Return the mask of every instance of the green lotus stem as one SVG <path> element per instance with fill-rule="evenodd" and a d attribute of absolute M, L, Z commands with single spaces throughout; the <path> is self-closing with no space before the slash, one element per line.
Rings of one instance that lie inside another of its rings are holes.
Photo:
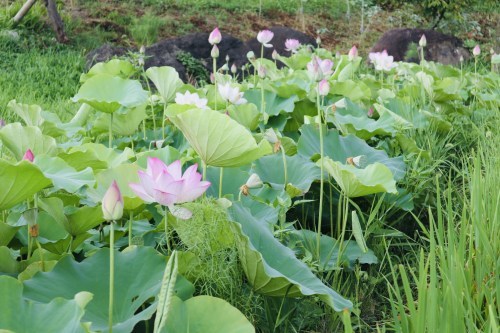
<path fill-rule="evenodd" d="M 348 217 L 349 199 L 346 194 L 343 192 L 341 193 L 342 205 L 342 228 L 339 239 L 339 254 L 337 260 L 337 266 L 341 265 L 340 264 L 341 259 L 342 255 L 341 251 L 341 247 L 344 241 Z"/>
<path fill-rule="evenodd" d="M 329 181 L 329 205 L 330 223 L 330 227 L 331 237 L 334 238 L 333 231 L 333 206 L 332 191 L 332 187 Z"/>
<path fill-rule="evenodd" d="M 320 149 L 321 164 L 320 165 L 320 189 L 319 210 L 318 215 L 317 238 L 317 258 L 320 259 L 320 247 L 321 233 L 322 219 L 323 205 L 324 173 L 323 159 L 324 155 L 324 148 L 322 123 L 321 106 L 320 101 L 319 82 L 317 85 L 317 107 L 319 122 Z"/>
<path fill-rule="evenodd" d="M 112 127 L 113 117 L 113 113 L 111 113 L 110 116 L 109 128 L 108 135 L 108 148 L 112 148 Z"/>
<path fill-rule="evenodd" d="M 167 107 L 165 102 L 164 106 L 162 122 L 162 140 L 165 140 L 165 129 L 166 111 Z"/>
<path fill-rule="evenodd" d="M 153 131 L 156 135 L 156 121 L 155 118 L 154 109 L 152 103 L 153 102 L 150 102 L 150 106 L 152 118 L 153 124 Z M 151 95 L 151 90 L 152 92 L 149 82 L 149 80 L 146 76 L 146 82 L 148 89 Z M 145 126 L 144 127 L 144 139 L 146 139 Z M 156 138 L 156 136 L 155 135 L 155 140 Z M 165 101 L 164 101 L 165 103 L 167 102 Z"/>
<path fill-rule="evenodd" d="M 213 68 L 214 82 L 215 92 L 214 97 L 215 109 L 217 109 L 217 93 L 218 95 L 217 84 L 216 73 L 217 69 L 216 58 L 212 58 L 213 60 Z"/>
<path fill-rule="evenodd" d="M 284 169 L 284 188 L 286 191 L 287 181 L 287 170 L 286 153 L 284 148 L 281 144 L 281 150 L 283 163 Z"/>
<path fill-rule="evenodd" d="M 129 248 L 132 244 L 132 228 L 133 216 L 133 212 L 130 212 L 129 222 L 128 231 L 128 238 Z"/>
<path fill-rule="evenodd" d="M 36 243 L 39 250 L 40 255 L 41 267 L 42 272 L 46 271 L 45 270 L 44 256 L 43 253 L 42 248 L 40 243 L 37 238 L 36 241 L 35 239 Z"/>
<path fill-rule="evenodd" d="M 165 219 L 164 224 L 165 240 L 167 247 L 167 249 L 168 253 L 172 253 L 169 241 L 168 232 L 168 211 L 167 206 L 164 206 L 164 217 Z"/>
<path fill-rule="evenodd" d="M 111 221 L 110 226 L 110 256 L 109 261 L 110 268 L 109 266 L 110 271 L 109 280 L 109 288 L 108 319 L 108 327 L 109 333 L 112 333 L 113 325 L 113 311 L 114 289 L 114 225 L 115 221 Z"/>
<path fill-rule="evenodd" d="M 220 176 L 219 183 L 219 198 L 223 197 L 222 196 L 222 192 L 223 178 L 223 174 L 224 168 L 222 167 L 220 167 L 220 173 L 219 178 Z"/>

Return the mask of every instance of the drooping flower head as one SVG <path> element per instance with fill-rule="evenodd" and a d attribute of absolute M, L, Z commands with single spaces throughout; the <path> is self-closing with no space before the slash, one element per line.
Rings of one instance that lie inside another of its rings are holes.
<path fill-rule="evenodd" d="M 222 38 L 221 34 L 217 26 L 210 34 L 208 40 L 211 45 L 214 45 L 220 43 Z"/>
<path fill-rule="evenodd" d="M 389 56 L 386 50 L 385 50 L 381 52 L 369 53 L 369 58 L 372 64 L 374 64 L 376 70 L 390 71 L 393 68 L 397 66 L 397 65 L 393 60 L 393 56 Z"/>
<path fill-rule="evenodd" d="M 473 48 L 473 53 L 474 57 L 475 57 L 479 56 L 481 52 L 480 47 L 481 46 L 477 45 Z"/>
<path fill-rule="evenodd" d="M 32 149 L 28 149 L 23 156 L 22 160 L 28 160 L 26 161 L 33 162 L 34 160 L 34 155 L 32 151 L 30 150 Z"/>
<path fill-rule="evenodd" d="M 333 74 L 332 68 L 333 66 L 333 61 L 329 59 L 325 59 L 323 60 L 317 56 L 313 56 L 312 60 L 307 64 L 308 75 L 315 81 L 320 81 L 328 77 Z"/>
<path fill-rule="evenodd" d="M 207 105 L 207 101 L 208 102 L 206 98 L 200 98 L 198 94 L 196 93 L 191 93 L 187 90 L 184 94 L 178 93 L 176 93 L 175 102 L 176 103 L 182 105 L 194 105 L 199 108 L 202 109 L 208 109 Z"/>
<path fill-rule="evenodd" d="M 113 182 L 108 189 L 105 194 L 102 200 L 102 206 L 103 216 L 105 220 L 110 221 L 115 221 L 120 219 L 123 215 L 124 201 L 120 190 L 115 180 Z"/>
<path fill-rule="evenodd" d="M 297 39 L 286 39 L 285 44 L 285 50 L 294 53 L 296 53 L 299 48 L 300 48 L 301 44 Z"/>
<path fill-rule="evenodd" d="M 348 54 L 348 59 L 351 61 L 358 57 L 358 50 L 356 46 L 354 44 L 350 50 Z"/>
<path fill-rule="evenodd" d="M 274 34 L 272 31 L 268 30 L 263 30 L 259 32 L 257 36 L 257 41 L 258 39 L 259 43 L 263 44 L 264 47 L 269 48 L 273 45 L 268 43 L 273 39 Z"/>
<path fill-rule="evenodd" d="M 134 192 L 144 201 L 150 203 L 155 202 L 168 207 L 173 212 L 177 210 L 172 206 L 175 204 L 193 201 L 204 193 L 211 184 L 207 181 L 201 181 L 202 177 L 197 171 L 197 164 L 191 165 L 183 174 L 180 159 L 167 166 L 164 162 L 157 158 L 153 158 L 149 157 L 147 161 L 147 168 L 146 172 L 141 170 L 138 172 L 139 176 L 139 184 L 135 183 L 128 184 Z"/>
<path fill-rule="evenodd" d="M 218 85 L 218 90 L 220 95 L 223 99 L 224 100 L 235 105 L 239 105 L 242 104 L 247 103 L 247 100 L 243 98 L 243 92 L 240 92 L 239 87 L 232 87 L 230 83 L 225 83 L 227 84 L 222 84 Z"/>

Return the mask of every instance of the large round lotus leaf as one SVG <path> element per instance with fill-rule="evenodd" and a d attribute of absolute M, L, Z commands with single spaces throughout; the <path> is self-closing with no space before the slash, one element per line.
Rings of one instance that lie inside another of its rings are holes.
<path fill-rule="evenodd" d="M 391 159 L 385 151 L 376 149 L 370 146 L 363 140 L 353 135 L 349 135 L 344 137 L 339 134 L 337 130 L 329 130 L 323 129 L 324 141 L 324 155 L 335 161 L 345 163 L 348 158 L 363 155 L 366 159 L 367 165 L 378 162 L 387 166 L 394 176 L 395 181 L 404 178 L 406 167 L 402 156 Z M 298 154 L 303 156 L 309 159 L 316 160 L 320 158 L 320 148 L 319 129 L 313 125 L 308 124 L 301 127 L 301 136 L 298 141 Z"/>
<path fill-rule="evenodd" d="M 107 74 L 120 77 L 125 79 L 130 77 L 132 75 L 137 71 L 133 64 L 126 60 L 118 59 L 113 59 L 107 62 L 100 62 L 96 64 L 85 74 L 80 77 L 80 82 L 84 82 L 91 77 L 100 74 Z"/>
<path fill-rule="evenodd" d="M 324 302 L 337 311 L 352 307 L 352 303 L 324 284 L 319 278 L 314 275 L 306 264 L 296 258 L 295 253 L 276 239 L 267 221 L 254 217 L 249 209 L 236 202 L 228 210 L 231 219 L 237 236 L 237 244 L 241 262 L 248 280 L 255 291 L 265 295 L 283 297 L 283 296 L 294 297 L 316 295 Z"/>
<path fill-rule="evenodd" d="M 43 134 L 39 128 L 34 126 L 28 126 L 24 127 L 19 123 L 11 123 L 0 129 L 0 139 L 5 147 L 9 149 L 17 160 L 21 160 L 28 149 L 29 149 L 33 152 L 35 156 L 45 154 L 50 155 L 55 154 L 57 147 L 55 139 Z"/>
<path fill-rule="evenodd" d="M 255 329 L 245 316 L 237 309 L 223 299 L 210 296 L 199 296 L 183 301 L 177 297 L 173 297 L 169 314 L 165 327 L 160 331 L 164 333 L 179 332 L 202 333 L 219 333 L 223 332 L 240 333 L 254 333 Z"/>
<path fill-rule="evenodd" d="M 127 109 L 123 112 L 117 112 L 113 114 L 112 127 L 112 133 L 119 136 L 127 136 L 132 135 L 137 132 L 140 124 L 146 117 L 146 104 L 144 104 L 134 108 Z M 95 120 L 92 128 L 92 132 L 97 134 L 108 133 L 109 131 L 109 126 L 111 115 L 105 113 L 101 113 Z"/>
<path fill-rule="evenodd" d="M 86 80 L 72 100 L 80 103 L 87 103 L 97 110 L 108 113 L 112 113 L 116 111 L 121 107 L 132 108 L 146 103 L 148 95 L 139 82 L 135 80 L 124 79 L 106 74 L 98 74 Z"/>
<path fill-rule="evenodd" d="M 69 298 L 70 300 L 59 298 L 49 300 L 48 304 L 41 304 L 28 300 L 22 298 L 23 287 L 22 283 L 12 277 L 4 276 L 0 276 L 0 331 L 4 332 L 27 333 L 37 332 L 38 333 L 48 333 L 61 332 L 70 333 L 89 332 L 81 322 L 84 312 L 84 308 L 87 302 L 91 299 L 92 295 L 85 293 L 76 294 Z"/>
<path fill-rule="evenodd" d="M 154 84 L 165 102 L 171 101 L 174 97 L 177 90 L 182 86 L 182 82 L 179 78 L 177 71 L 172 67 L 166 66 L 160 67 L 151 67 L 146 71 L 146 75 Z"/>
<path fill-rule="evenodd" d="M 268 91 L 264 91 L 264 112 L 271 116 L 275 116 L 281 113 L 292 113 L 295 106 L 294 102 L 298 99 L 297 96 L 293 95 L 287 98 L 279 97 L 276 93 Z M 249 102 L 254 104 L 257 106 L 258 110 L 262 110 L 262 97 L 260 89 L 253 89 L 245 91 L 244 96 Z"/>
<path fill-rule="evenodd" d="M 87 305 L 83 320 L 92 322 L 91 329 L 95 331 L 108 332 L 109 264 L 109 249 L 100 249 L 92 256 L 81 262 L 77 262 L 69 256 L 62 259 L 51 272 L 39 273 L 25 283 L 24 297 L 39 302 L 48 302 L 56 297 L 71 299 L 79 292 L 84 291 L 91 292 L 94 296 L 93 300 Z M 156 304 L 150 304 L 146 301 L 158 295 L 166 263 L 165 258 L 149 247 L 134 247 L 121 252 L 115 251 L 115 276 L 114 295 L 113 332 L 131 332 L 136 324 L 140 321 L 149 319 L 156 310 Z M 176 283 L 175 292 L 184 299 L 190 296 L 194 290 L 193 286 L 183 278 L 179 278 Z"/>
<path fill-rule="evenodd" d="M 357 168 L 351 165 L 346 165 L 336 161 L 334 161 L 327 157 L 325 157 L 316 163 L 320 166 L 322 162 L 325 169 L 335 180 L 342 190 L 342 192 L 350 198 L 364 196 L 376 193 L 387 192 L 397 194 L 396 183 L 390 170 L 384 165 L 378 162 L 367 166 L 366 168 Z"/>
<path fill-rule="evenodd" d="M 88 167 L 81 171 L 77 171 L 62 159 L 58 157 L 53 157 L 41 155 L 35 157 L 34 164 L 38 166 L 44 175 L 51 180 L 55 189 L 62 189 L 70 193 L 74 193 L 75 192 L 84 186 L 93 186 L 95 182 L 94 175 L 91 168 Z"/>
<path fill-rule="evenodd" d="M 207 165 L 223 167 L 235 167 L 245 165 L 271 152 L 271 145 L 264 139 L 258 144 L 248 130 L 237 122 L 226 115 L 216 111 L 197 109 L 191 109 L 171 118 L 172 122 L 180 129 L 193 148 Z"/>
<path fill-rule="evenodd" d="M 45 177 L 38 167 L 27 161 L 21 161 L 16 164 L 12 164 L 0 159 L 0 210 L 7 209 L 29 198 L 42 189 L 50 185 L 51 181 Z"/>

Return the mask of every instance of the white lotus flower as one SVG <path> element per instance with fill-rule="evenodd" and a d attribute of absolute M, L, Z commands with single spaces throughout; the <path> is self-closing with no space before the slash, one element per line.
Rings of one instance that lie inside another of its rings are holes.
<path fill-rule="evenodd" d="M 225 83 L 227 84 L 222 84 L 218 85 L 218 90 L 220 95 L 224 100 L 233 104 L 236 105 L 247 103 L 247 100 L 243 98 L 243 92 L 240 92 L 239 87 L 232 87 L 230 83 Z"/>
<path fill-rule="evenodd" d="M 208 102 L 206 98 L 200 98 L 198 94 L 196 93 L 191 93 L 187 90 L 184 94 L 178 93 L 176 93 L 175 102 L 176 103 L 182 105 L 194 105 L 199 108 L 202 109 L 208 109 L 207 105 L 207 101 Z"/>

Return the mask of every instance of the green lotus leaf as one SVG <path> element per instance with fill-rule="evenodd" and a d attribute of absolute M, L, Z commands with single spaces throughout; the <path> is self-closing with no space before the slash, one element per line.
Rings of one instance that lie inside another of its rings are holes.
<path fill-rule="evenodd" d="M 335 81 L 331 84 L 331 88 L 330 93 L 347 97 L 353 101 L 366 100 L 370 99 L 371 95 L 371 91 L 369 87 L 361 81 L 347 80 L 343 82 Z"/>
<path fill-rule="evenodd" d="M 254 164 L 253 172 L 257 173 L 263 182 L 269 183 L 274 188 L 279 189 L 283 189 L 287 186 L 291 185 L 299 190 L 301 195 L 309 191 L 309 189 L 313 181 L 320 179 L 320 169 L 313 163 L 309 160 L 299 155 L 290 156 L 286 156 L 286 169 L 287 167 L 286 184 L 285 181 L 285 175 L 283 161 L 281 154 L 272 154 L 274 155 L 265 156 L 256 161 Z"/>
<path fill-rule="evenodd" d="M 74 236 L 80 235 L 104 222 L 104 220 L 101 206 L 97 206 L 93 207 L 89 206 L 83 206 L 78 208 L 69 206 L 65 208 L 65 213 L 68 222 L 67 227 L 67 232 Z"/>
<path fill-rule="evenodd" d="M 327 286 L 323 284 L 321 280 L 313 274 L 307 265 L 296 258 L 293 251 L 279 242 L 274 236 L 268 222 L 256 219 L 248 209 L 239 203 L 234 203 L 228 210 L 230 218 L 233 222 L 234 230 L 236 234 L 241 263 L 248 280 L 256 292 L 270 296 L 282 296 L 294 297 L 316 295 L 323 301 L 335 310 L 339 311 L 352 308 L 352 303 L 344 298 Z"/>
<path fill-rule="evenodd" d="M 254 333 L 255 329 L 245 316 L 237 309 L 223 299 L 210 296 L 199 296 L 183 301 L 179 298 L 174 296 L 171 305 L 165 327 L 160 332 L 168 333 L 173 332 L 208 333 L 219 333 L 223 332 L 240 333 Z"/>
<path fill-rule="evenodd" d="M 21 160 L 27 150 L 30 149 L 35 156 L 45 154 L 50 155 L 54 155 L 57 149 L 57 145 L 55 139 L 43 134 L 39 128 L 34 126 L 28 126 L 24 127 L 19 123 L 11 123 L 0 129 L 0 139 L 5 147 L 9 149 L 17 160 Z"/>
<path fill-rule="evenodd" d="M 377 162 L 369 165 L 365 168 L 361 169 L 351 165 L 345 165 L 337 161 L 334 161 L 327 157 L 326 157 L 317 161 L 318 167 L 322 162 L 325 169 L 335 180 L 342 190 L 342 192 L 350 198 L 364 196 L 371 194 L 382 192 L 397 193 L 395 180 L 394 180 L 392 172 L 384 165 Z"/>
<path fill-rule="evenodd" d="M 291 75 L 281 79 L 271 81 L 266 85 L 266 89 L 275 92 L 279 96 L 284 98 L 288 98 L 296 95 L 298 99 L 302 99 L 306 97 L 309 90 L 310 80 L 306 71 L 302 70 L 297 70 Z"/>
<path fill-rule="evenodd" d="M 113 181 L 115 179 L 124 198 L 124 208 L 127 209 L 132 210 L 142 205 L 143 201 L 137 197 L 128 184 L 131 183 L 138 183 L 139 181 L 138 175 L 139 167 L 135 164 L 124 164 L 111 168 L 110 168 L 98 174 L 96 178 L 98 184 L 97 188 L 91 197 L 97 202 L 100 202 L 104 196 L 105 193 Z"/>
<path fill-rule="evenodd" d="M 347 80 L 352 79 L 355 72 L 358 68 L 360 64 L 362 59 L 361 57 L 357 57 L 351 61 L 347 55 L 341 55 L 340 61 L 335 61 L 337 65 L 332 76 L 332 79 L 342 82 Z"/>
<path fill-rule="evenodd" d="M 298 53 L 291 55 L 293 56 L 287 57 L 279 56 L 278 60 L 285 64 L 288 67 L 294 70 L 297 70 L 304 69 L 306 66 L 311 60 L 311 54 L 307 52 L 305 52 L 299 51 Z"/>
<path fill-rule="evenodd" d="M 395 181 L 404 178 L 406 167 L 402 156 L 394 158 L 390 158 L 385 151 L 375 149 L 371 147 L 363 140 L 353 135 L 349 135 L 345 137 L 340 136 L 337 130 L 326 130 L 326 127 L 323 131 L 324 139 L 324 155 L 335 161 L 345 163 L 348 157 L 365 156 L 367 165 L 377 162 L 381 163 L 388 167 L 394 176 Z M 310 124 L 301 126 L 301 136 L 298 141 L 298 154 L 309 159 L 315 160 L 320 157 L 320 151 L 319 128 Z"/>
<path fill-rule="evenodd" d="M 109 166 L 105 161 L 100 160 L 96 152 L 91 150 L 85 151 L 74 151 L 65 153 L 61 153 L 57 156 L 66 162 L 66 163 L 77 171 L 85 170 L 88 166 L 94 170 L 98 170 L 105 169 Z"/>
<path fill-rule="evenodd" d="M 350 268 L 353 268 L 355 263 L 358 262 L 362 264 L 374 264 L 378 263 L 378 260 L 371 249 L 366 252 L 363 252 L 355 241 L 344 241 L 339 250 L 339 241 L 326 235 L 321 235 L 320 242 L 320 254 L 319 267 L 320 271 L 329 271 L 341 268 L 342 266 L 346 265 Z M 307 251 L 308 252 L 315 255 L 317 250 L 317 236 L 316 232 L 304 229 L 300 230 L 295 230 L 289 234 L 292 242 L 300 242 L 293 247 L 293 249 L 305 257 Z M 339 259 L 339 251 L 341 256 Z"/>
<path fill-rule="evenodd" d="M 22 282 L 30 279 L 37 273 L 41 271 L 46 272 L 52 271 L 53 267 L 59 262 L 56 260 L 48 260 L 44 259 L 44 261 L 39 261 L 29 264 L 18 276 L 18 280 Z"/>
<path fill-rule="evenodd" d="M 0 246 L 7 246 L 14 237 L 20 227 L 16 227 L 0 221 Z"/>
<path fill-rule="evenodd" d="M 231 105 L 226 109 L 230 117 L 235 120 L 243 126 L 247 128 L 251 131 L 254 131 L 258 127 L 261 116 L 259 109 L 254 104 L 250 103 L 238 105 Z"/>
<path fill-rule="evenodd" d="M 0 274 L 6 274 L 10 275 L 15 276 L 18 274 L 19 269 L 19 265 L 20 263 L 16 260 L 17 258 L 11 251 L 8 247 L 4 246 L 0 246 Z"/>
<path fill-rule="evenodd" d="M 383 115 L 378 119 L 368 117 L 367 110 L 363 109 L 348 99 L 346 98 L 336 103 L 337 107 L 334 114 L 330 113 L 327 116 L 327 121 L 331 122 L 335 124 L 339 124 L 347 129 L 348 132 L 354 134 L 363 140 L 367 140 L 377 135 L 382 136 L 391 136 L 397 131 L 394 127 L 394 119 L 387 113 Z"/>
<path fill-rule="evenodd" d="M 245 184 L 249 177 L 249 166 L 244 166 L 239 168 L 224 168 L 223 173 L 222 191 L 222 195 L 232 194 L 234 198 L 237 198 L 240 190 L 240 187 Z M 220 168 L 216 167 L 207 167 L 207 180 L 211 182 L 211 184 L 206 193 L 209 196 L 218 197 L 220 182 Z"/>
<path fill-rule="evenodd" d="M 38 332 L 42 333 L 65 332 L 72 333 L 89 332 L 85 325 L 80 322 L 84 314 L 85 305 L 92 299 L 92 295 L 85 292 L 73 295 L 67 300 L 60 298 L 52 299 L 46 304 L 41 304 L 22 298 L 23 286 L 21 282 L 11 277 L 5 276 L 0 276 L 0 308 L 0 330 L 5 330 L 17 333 L 25 333 Z"/>
<path fill-rule="evenodd" d="M 143 104 L 136 107 L 127 109 L 122 112 L 116 112 L 113 114 L 112 127 L 112 131 L 115 135 L 124 136 L 130 136 L 137 132 L 139 126 L 146 117 L 146 104 Z M 109 124 L 111 119 L 111 115 L 106 113 L 101 113 L 95 120 L 92 128 L 92 132 L 97 134 L 108 133 L 109 129 Z"/>
<path fill-rule="evenodd" d="M 188 141 L 206 165 L 224 167 L 235 167 L 245 165 L 271 152 L 271 147 L 267 141 L 263 140 L 258 144 L 248 130 L 237 122 L 226 115 L 216 111 L 196 109 L 191 109 L 171 118 L 172 122 L 180 129 Z"/>
<path fill-rule="evenodd" d="M 40 302 L 48 302 L 56 297 L 71 299 L 76 294 L 82 291 L 90 292 L 95 296 L 88 304 L 82 320 L 91 322 L 91 331 L 97 331 L 108 332 L 109 263 L 109 249 L 101 249 L 80 263 L 68 256 L 61 259 L 51 272 L 40 272 L 32 278 L 24 282 L 24 296 L 28 299 Z M 115 274 L 113 324 L 113 332 L 131 332 L 136 324 L 140 321 L 149 319 L 156 310 L 156 304 L 151 304 L 147 302 L 159 293 L 166 259 L 150 247 L 133 247 L 121 252 L 115 252 Z M 176 294 L 184 299 L 192 295 L 194 288 L 188 281 L 179 276 L 175 289 Z"/>
<path fill-rule="evenodd" d="M 98 160 L 106 162 L 108 167 L 111 168 L 120 165 L 136 156 L 133 150 L 127 147 L 121 152 L 115 150 L 107 147 L 101 144 L 95 143 L 87 143 L 85 144 L 71 148 L 68 153 L 79 152 L 90 152 L 97 156 Z"/>
<path fill-rule="evenodd" d="M 126 60 L 118 59 L 113 59 L 106 62 L 100 62 L 96 64 L 85 74 L 81 75 L 80 80 L 82 83 L 94 76 L 100 74 L 106 74 L 120 77 L 124 79 L 127 79 L 137 71 L 133 64 Z"/>
<path fill-rule="evenodd" d="M 169 102 L 174 99 L 176 91 L 182 86 L 182 82 L 179 78 L 177 71 L 172 67 L 166 66 L 160 67 L 152 67 L 148 68 L 146 72 L 146 76 L 152 81 L 165 102 Z"/>
<path fill-rule="evenodd" d="M 137 159 L 137 165 L 143 168 L 147 168 L 147 159 L 150 157 L 154 157 L 158 158 L 164 162 L 164 163 L 169 164 L 181 158 L 181 154 L 178 150 L 171 146 L 167 146 L 162 148 L 154 150 L 151 150 L 139 153 L 136 155 Z"/>
<path fill-rule="evenodd" d="M 27 161 L 23 161 L 13 164 L 0 159 L 0 210 L 7 209 L 31 197 L 36 193 L 46 187 L 51 185 L 51 181 L 45 177 L 41 170 L 35 165 Z"/>
<path fill-rule="evenodd" d="M 119 77 L 106 74 L 98 74 L 86 80 L 80 88 L 78 92 L 72 99 L 75 102 L 86 103 L 101 112 L 112 113 L 116 111 L 121 107 L 130 108 L 136 107 L 147 102 L 148 95 L 139 82 L 135 80 L 123 79 Z"/>
<path fill-rule="evenodd" d="M 7 106 L 9 109 L 23 120 L 26 126 L 35 126 L 39 127 L 43 123 L 44 119 L 42 117 L 42 108 L 37 105 L 32 105 L 17 103 L 16 100 L 10 100 Z"/>
<path fill-rule="evenodd" d="M 72 167 L 67 164 L 64 160 L 58 157 L 53 157 L 41 155 L 35 157 L 34 164 L 40 168 L 45 177 L 51 180 L 55 189 L 63 189 L 70 193 L 74 193 L 82 187 L 85 186 L 93 186 L 95 182 L 94 176 L 91 168 L 88 167 L 81 171 L 77 171 Z"/>
<path fill-rule="evenodd" d="M 271 116 L 275 116 L 281 113 L 289 113 L 293 112 L 295 105 L 295 101 L 297 100 L 297 96 L 292 95 L 292 96 L 287 98 L 279 97 L 276 93 L 268 91 L 264 91 L 264 112 Z M 260 111 L 262 102 L 261 93 L 260 89 L 253 89 L 245 91 L 244 96 L 249 102 L 255 104 Z"/>

